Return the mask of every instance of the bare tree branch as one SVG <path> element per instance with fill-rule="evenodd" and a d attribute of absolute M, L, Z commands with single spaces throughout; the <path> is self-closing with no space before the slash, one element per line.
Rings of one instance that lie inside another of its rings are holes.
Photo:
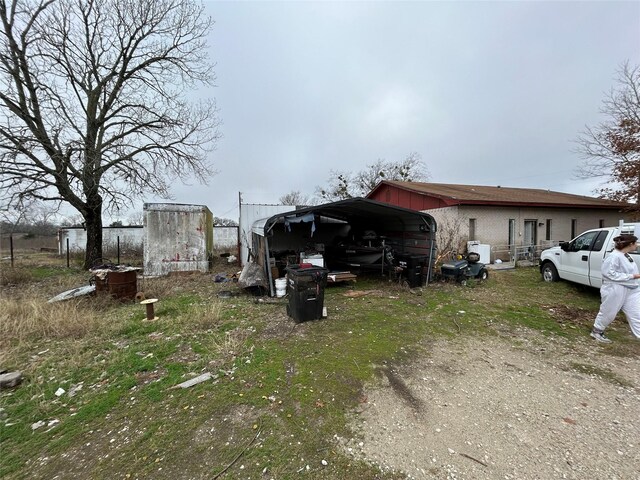
<path fill-rule="evenodd" d="M 190 0 L 0 0 L 0 185 L 4 202 L 16 202 L 27 197 L 62 200 L 73 206 L 85 218 L 88 234 L 86 267 L 95 258 L 101 256 L 102 209 L 116 211 L 132 203 L 136 197 L 153 194 L 169 199 L 171 186 L 176 180 L 205 182 L 213 173 L 208 157 L 220 136 L 218 112 L 214 100 L 191 101 L 188 94 L 196 87 L 214 85 L 213 64 L 208 60 L 206 38 L 213 24 L 203 13 L 203 7 Z"/>
<path fill-rule="evenodd" d="M 303 206 L 310 206 L 315 204 L 314 199 L 304 194 L 299 191 L 293 191 L 281 196 L 278 201 L 280 205 Z"/>
<path fill-rule="evenodd" d="M 577 139 L 577 152 L 583 156 L 585 160 L 576 174 L 578 178 L 603 178 L 603 186 L 595 192 L 601 197 L 634 204 L 632 210 L 638 212 L 640 208 L 640 66 L 632 66 L 626 62 L 619 70 L 616 88 L 612 89 L 602 102 L 601 113 L 606 116 L 606 120 L 594 127 L 587 126 Z"/>
<path fill-rule="evenodd" d="M 397 162 L 392 162 L 380 159 L 358 172 L 354 173 L 335 171 L 331 171 L 327 186 L 320 186 L 316 188 L 316 193 L 322 200 L 333 201 L 356 197 L 365 196 L 382 180 L 397 181 L 426 181 L 430 177 L 427 168 L 418 152 L 411 152 L 404 160 Z"/>

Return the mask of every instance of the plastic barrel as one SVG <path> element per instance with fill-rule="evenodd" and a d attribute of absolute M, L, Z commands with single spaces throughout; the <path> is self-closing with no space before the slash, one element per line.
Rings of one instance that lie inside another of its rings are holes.
<path fill-rule="evenodd" d="M 283 278 L 279 278 L 275 279 L 276 297 L 280 298 L 285 296 L 286 292 L 287 283 L 287 279 L 288 278 L 284 277 Z"/>

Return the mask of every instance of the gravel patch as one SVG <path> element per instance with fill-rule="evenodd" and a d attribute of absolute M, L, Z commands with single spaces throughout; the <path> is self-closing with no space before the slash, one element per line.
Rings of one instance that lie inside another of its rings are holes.
<path fill-rule="evenodd" d="M 364 403 L 353 419 L 354 428 L 359 434 L 357 438 L 342 443 L 349 454 L 377 465 L 381 470 L 400 472 L 413 479 L 601 479 L 640 480 L 640 359 L 610 356 L 611 351 L 588 341 L 570 344 L 561 339 L 544 337 L 520 331 L 518 336 L 498 337 L 449 342 L 441 341 L 429 346 L 430 355 L 407 366 L 381 366 L 381 384 L 366 390 Z"/>

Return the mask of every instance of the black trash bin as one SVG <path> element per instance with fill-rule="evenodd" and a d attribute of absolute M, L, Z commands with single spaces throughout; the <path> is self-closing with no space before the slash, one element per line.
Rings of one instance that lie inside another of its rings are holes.
<path fill-rule="evenodd" d="M 287 268 L 288 278 L 287 287 L 289 298 L 289 303 L 287 307 L 287 313 L 297 323 L 322 318 L 324 298 L 324 291 L 327 281 L 328 270 L 320 267 L 312 267 L 302 268 L 298 265 L 292 265 Z"/>
<path fill-rule="evenodd" d="M 408 254 L 397 254 L 395 258 L 398 267 L 402 269 L 401 274 L 411 288 L 421 287 L 424 283 L 427 271 L 427 266 L 429 257 L 428 255 Z"/>

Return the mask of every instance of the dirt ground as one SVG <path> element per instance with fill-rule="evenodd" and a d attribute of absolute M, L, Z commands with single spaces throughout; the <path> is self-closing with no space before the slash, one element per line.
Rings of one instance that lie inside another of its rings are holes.
<path fill-rule="evenodd" d="M 354 439 L 340 439 L 348 453 L 377 465 L 381 470 L 401 472 L 414 479 L 603 479 L 640 480 L 640 359 L 614 356 L 615 345 L 603 347 L 586 338 L 577 344 L 570 344 L 558 337 L 547 337 L 522 331 L 489 338 L 453 341 L 440 341 L 429 346 L 430 355 L 409 366 L 381 365 L 382 387 L 366 390 L 360 411 L 354 415 L 353 425 L 360 435 Z"/>

